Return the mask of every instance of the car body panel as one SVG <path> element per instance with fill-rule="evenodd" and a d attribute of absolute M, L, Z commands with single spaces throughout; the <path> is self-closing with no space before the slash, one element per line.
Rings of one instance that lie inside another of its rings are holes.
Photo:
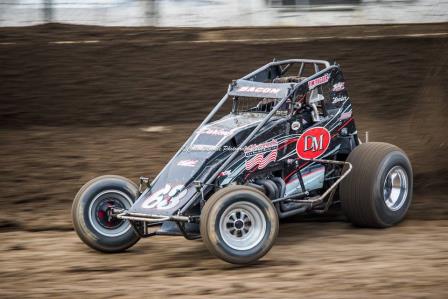
<path fill-rule="evenodd" d="M 234 82 L 229 89 L 229 95 L 235 98 L 246 97 L 270 99 L 284 98 L 282 107 L 277 109 L 273 115 L 259 128 L 268 113 L 232 113 L 198 128 L 145 191 L 141 195 L 128 212 L 152 215 L 174 215 L 186 210 L 200 199 L 204 200 L 204 192 L 211 193 L 230 184 L 244 184 L 263 175 L 276 174 L 286 182 L 286 195 L 325 188 L 325 178 L 328 170 L 321 164 L 307 160 L 311 158 L 333 158 L 340 154 L 348 154 L 358 143 L 356 129 L 352 115 L 351 101 L 347 93 L 342 73 L 338 67 L 331 67 L 326 71 L 319 72 L 314 76 L 298 83 L 278 84 L 257 82 L 253 81 L 257 76 L 265 80 L 273 76 L 265 66 L 261 73 L 254 73 Z M 314 90 L 325 96 L 325 111 L 318 120 L 310 118 L 313 112 L 308 106 L 302 105 L 296 111 L 290 98 L 305 96 L 310 103 Z M 200 193 L 193 182 L 197 181 L 204 183 L 224 164 L 228 165 L 215 176 L 214 187 L 206 186 Z M 255 129 L 259 129 L 253 137 L 244 147 L 239 147 Z M 303 185 L 298 183 L 298 177 L 303 178 Z M 235 150 L 239 152 L 235 156 L 231 155 Z M 282 71 L 274 68 L 276 74 Z"/>

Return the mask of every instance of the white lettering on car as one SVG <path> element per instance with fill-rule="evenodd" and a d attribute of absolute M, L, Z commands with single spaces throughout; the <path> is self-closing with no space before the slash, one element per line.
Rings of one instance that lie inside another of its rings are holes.
<path fill-rule="evenodd" d="M 242 86 L 237 89 L 237 92 L 259 93 L 268 94 L 276 94 L 282 90 L 279 88 L 255 87 L 243 86 Z"/>
<path fill-rule="evenodd" d="M 341 82 L 334 84 L 332 90 L 333 92 L 337 92 L 341 91 L 345 89 L 345 82 Z"/>
<path fill-rule="evenodd" d="M 187 190 L 184 185 L 178 185 L 172 188 L 171 188 L 170 184 L 166 184 L 164 188 L 160 189 L 149 196 L 144 202 L 141 207 L 147 209 L 159 209 L 161 210 L 174 208 L 179 204 L 181 199 L 187 194 Z"/>

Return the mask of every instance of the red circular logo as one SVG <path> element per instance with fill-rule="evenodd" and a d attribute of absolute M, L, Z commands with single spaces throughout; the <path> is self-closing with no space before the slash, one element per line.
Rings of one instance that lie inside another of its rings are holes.
<path fill-rule="evenodd" d="M 296 146 L 296 150 L 299 157 L 304 160 L 317 158 L 323 154 L 328 149 L 330 142 L 331 137 L 329 132 L 326 128 L 322 127 L 315 127 L 307 130 L 300 136 L 297 142 Z"/>

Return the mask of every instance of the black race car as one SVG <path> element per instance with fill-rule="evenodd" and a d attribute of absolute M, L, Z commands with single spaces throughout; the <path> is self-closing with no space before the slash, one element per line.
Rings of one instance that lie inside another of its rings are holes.
<path fill-rule="evenodd" d="M 72 212 L 74 226 L 80 238 L 89 246 L 102 252 L 119 252 L 131 247 L 141 238 L 157 235 L 181 235 L 188 239 L 202 238 L 205 244 L 214 255 L 230 263 L 243 264 L 254 262 L 266 254 L 275 242 L 279 227 L 279 218 L 308 213 L 325 213 L 332 205 L 340 203 L 347 218 L 357 226 L 382 228 L 392 226 L 403 219 L 411 203 L 413 177 L 410 161 L 402 150 L 392 144 L 372 142 L 360 143 L 352 113 L 352 106 L 340 67 L 321 60 L 292 59 L 272 62 L 230 84 L 227 93 L 153 181 L 141 176 L 139 187 L 127 178 L 109 175 L 95 178 L 83 186 L 75 197 Z M 227 108 L 226 115 L 220 118 L 215 115 Z"/>

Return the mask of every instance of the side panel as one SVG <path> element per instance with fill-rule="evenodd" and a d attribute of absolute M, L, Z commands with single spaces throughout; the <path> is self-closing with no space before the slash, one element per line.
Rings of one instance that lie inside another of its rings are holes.
<path fill-rule="evenodd" d="M 243 153 L 232 163 L 218 180 L 222 186 L 234 182 L 244 183 L 250 179 L 258 176 L 263 177 L 270 173 L 281 174 L 287 185 L 287 193 L 304 192 L 298 183 L 298 173 L 302 176 L 306 191 L 321 189 L 324 185 L 324 178 L 326 174 L 326 168 L 321 164 L 309 161 L 310 158 L 337 159 L 342 154 L 348 155 L 353 148 L 358 145 L 357 134 L 352 114 L 352 105 L 346 89 L 342 73 L 339 69 L 333 69 L 332 71 L 306 85 L 296 92 L 291 113 L 288 118 L 266 127 L 251 144 L 257 151 Z M 317 120 L 312 117 L 311 98 L 317 94 L 321 95 L 322 101 L 316 103 L 319 119 Z"/>

